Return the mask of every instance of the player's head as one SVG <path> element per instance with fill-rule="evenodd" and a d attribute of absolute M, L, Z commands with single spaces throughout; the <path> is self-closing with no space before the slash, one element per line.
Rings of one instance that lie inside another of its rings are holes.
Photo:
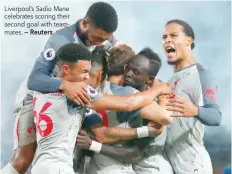
<path fill-rule="evenodd" d="M 82 32 L 80 37 L 83 42 L 88 46 L 95 45 L 100 45 L 106 40 L 107 40 L 112 37 L 113 32 L 116 31 L 118 24 L 118 19 L 117 14 L 115 10 L 110 4 L 103 2 L 96 2 L 91 5 L 88 10 L 85 17 L 81 22 L 81 23 L 80 27 Z"/>
<path fill-rule="evenodd" d="M 93 50 L 92 55 L 93 59 L 92 60 L 92 67 L 90 71 L 90 77 L 86 84 L 88 84 L 94 88 L 96 88 L 100 86 L 100 85 L 106 77 L 107 71 L 107 66 L 106 53 L 103 47 L 104 46 L 98 46 Z"/>
<path fill-rule="evenodd" d="M 159 56 L 149 48 L 145 48 L 141 51 L 135 56 L 129 62 L 125 67 L 125 71 L 124 76 L 125 79 L 124 86 L 130 86 L 135 88 L 141 91 L 146 87 L 146 83 L 150 80 L 154 79 L 158 72 L 161 66 L 161 60 Z"/>
<path fill-rule="evenodd" d="M 129 61 L 135 54 L 131 47 L 125 44 L 118 44 L 113 47 L 111 47 L 108 51 L 108 75 L 109 77 L 114 76 L 123 76 L 124 72 L 124 68 L 125 66 Z"/>
<path fill-rule="evenodd" d="M 65 45 L 60 48 L 57 53 L 57 64 L 59 68 L 59 74 L 58 76 L 68 81 L 73 82 L 83 82 L 89 79 L 89 72 L 91 68 L 91 63 L 92 55 L 90 51 L 84 46 L 80 44 L 77 44 L 72 43 Z"/>
<path fill-rule="evenodd" d="M 180 62 L 188 56 L 191 51 L 195 46 L 194 42 L 193 42 L 195 38 L 194 32 L 191 26 L 187 23 L 181 20 L 175 19 L 176 20 L 171 20 L 167 22 L 163 35 L 163 47 L 168 59 L 168 63 L 172 65 L 174 65 Z"/>

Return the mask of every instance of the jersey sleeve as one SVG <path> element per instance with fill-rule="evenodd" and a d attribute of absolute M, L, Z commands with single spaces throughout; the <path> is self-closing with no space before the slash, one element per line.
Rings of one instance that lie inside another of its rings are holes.
<path fill-rule="evenodd" d="M 50 37 L 46 43 L 44 48 L 37 59 L 36 60 L 32 70 L 28 79 L 28 83 L 27 85 L 28 89 L 40 92 L 48 93 L 51 92 L 57 92 L 61 83 L 62 80 L 59 78 L 54 79 L 54 78 L 50 76 L 56 64 L 57 59 L 56 58 L 56 53 L 60 47 L 61 47 L 66 44 L 70 43 L 70 41 L 64 36 L 59 34 L 55 34 Z"/>
<path fill-rule="evenodd" d="M 82 107 L 82 106 L 75 103 L 73 101 L 66 97 L 67 105 L 69 114 L 71 114 L 71 115 L 82 110 L 87 107 L 87 105 L 84 107 Z M 94 89 L 88 85 L 85 86 L 85 87 L 87 91 L 87 92 L 90 97 L 91 102 L 93 102 L 98 100 L 104 95 L 101 93 L 99 93 Z"/>
<path fill-rule="evenodd" d="M 88 85 L 85 86 L 87 87 L 85 87 L 87 91 L 87 92 L 90 97 L 91 102 L 97 101 L 98 100 L 102 98 L 103 94 L 96 91 L 95 89 Z"/>
<path fill-rule="evenodd" d="M 85 119 L 84 119 L 82 127 L 85 128 L 87 128 L 95 125 L 103 123 L 102 122 L 102 116 L 99 114 L 94 110 L 86 108 L 85 117 Z"/>
<path fill-rule="evenodd" d="M 139 92 L 139 91 L 134 88 L 133 88 L 129 86 L 125 86 L 127 87 L 120 88 L 116 90 L 113 91 L 114 95 L 121 96 L 125 96 Z"/>
<path fill-rule="evenodd" d="M 203 97 L 199 97 L 201 98 L 203 103 L 199 104 L 198 107 L 198 115 L 197 117 L 203 124 L 211 126 L 219 126 L 221 122 L 221 113 L 220 108 L 217 103 L 217 88 L 215 80 L 210 72 L 202 68 L 198 68 L 199 76 L 200 78 L 201 90 L 198 94 Z"/>

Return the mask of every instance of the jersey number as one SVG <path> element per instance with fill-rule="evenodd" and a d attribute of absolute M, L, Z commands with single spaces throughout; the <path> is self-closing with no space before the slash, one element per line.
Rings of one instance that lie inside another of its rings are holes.
<path fill-rule="evenodd" d="M 50 102 L 46 102 L 42 107 L 42 108 L 38 114 L 36 111 L 33 111 L 34 118 L 35 122 L 36 132 L 38 132 L 39 133 L 41 137 L 45 137 L 50 135 L 53 129 L 53 123 L 52 119 L 47 115 L 43 113 L 52 105 Z M 42 129 L 40 125 L 41 120 L 42 121 L 46 123 L 46 129 Z M 34 107 L 37 99 L 35 96 L 33 99 L 33 105 Z"/>

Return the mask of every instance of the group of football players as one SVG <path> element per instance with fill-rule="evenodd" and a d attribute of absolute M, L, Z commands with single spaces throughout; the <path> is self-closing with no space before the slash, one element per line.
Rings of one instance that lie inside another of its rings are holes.
<path fill-rule="evenodd" d="M 168 21 L 164 27 L 163 37 L 163 48 L 167 58 L 167 63 L 173 67 L 174 74 L 167 84 L 156 78 L 161 66 L 161 58 L 151 48 L 146 47 L 137 53 L 130 46 L 118 42 L 113 35 L 118 26 L 118 19 L 116 11 L 110 4 L 103 2 L 95 2 L 89 8 L 85 17 L 79 20 L 74 24 L 57 31 L 50 36 L 36 61 L 30 74 L 21 85 L 17 93 L 14 111 L 15 120 L 14 133 L 14 155 L 10 162 L 0 171 L 4 174 L 24 174 L 32 164 L 31 174 L 38 174 L 96 174 L 118 174 L 122 173 L 129 174 L 170 174 L 174 173 L 181 174 L 213 174 L 210 157 L 204 146 L 203 138 L 204 132 L 204 125 L 213 126 L 220 125 L 221 115 L 216 96 L 216 84 L 212 74 L 195 60 L 192 51 L 195 46 L 194 41 L 195 37 L 193 29 L 187 22 L 177 19 Z"/>

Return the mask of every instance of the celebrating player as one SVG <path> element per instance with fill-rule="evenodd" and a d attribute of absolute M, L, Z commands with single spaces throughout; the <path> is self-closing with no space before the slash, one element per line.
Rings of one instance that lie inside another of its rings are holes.
<path fill-rule="evenodd" d="M 196 61 L 193 56 L 192 50 L 195 46 L 194 42 L 195 36 L 192 27 L 187 23 L 181 20 L 171 20 L 166 24 L 163 36 L 163 47 L 167 57 L 168 64 L 173 65 L 174 70 L 174 74 L 170 81 L 173 91 L 177 95 L 174 99 L 169 99 L 168 108 L 170 111 L 174 111 L 173 117 L 180 117 L 174 119 L 172 124 L 168 126 L 167 139 L 165 148 L 169 159 L 175 172 L 179 174 L 184 174 L 188 173 L 190 174 L 197 173 L 212 174 L 212 166 L 210 157 L 204 146 L 203 138 L 204 132 L 204 125 L 219 126 L 221 119 L 221 114 L 219 106 L 217 104 L 215 79 L 213 78 L 212 74 Z"/>
<path fill-rule="evenodd" d="M 57 60 L 56 57 L 56 51 L 62 46 L 69 43 L 80 43 L 90 48 L 88 49 L 93 49 L 95 45 L 101 45 L 105 40 L 109 40 L 113 44 L 117 41 L 111 34 L 117 29 L 118 23 L 118 19 L 116 11 L 110 4 L 102 2 L 96 2 L 91 5 L 88 10 L 85 17 L 79 20 L 74 24 L 68 27 L 59 30 L 49 38 L 45 45 L 44 50 L 41 51 L 40 55 L 37 59 L 27 82 L 27 79 L 22 83 L 18 92 L 17 92 L 14 110 L 15 121 L 14 132 L 14 155 L 10 163 L 1 170 L 3 174 L 6 172 L 15 174 L 20 173 L 25 173 L 32 162 L 36 147 L 36 140 L 32 110 L 32 100 L 33 90 L 43 92 L 56 92 L 60 90 L 69 98 L 79 104 L 89 103 L 89 98 L 83 86 L 83 83 L 77 82 L 69 82 L 60 78 L 54 78 L 50 76 L 53 71 Z"/>
<path fill-rule="evenodd" d="M 94 155 L 86 172 L 93 174 L 96 173 L 137 173 L 155 172 L 166 173 L 172 173 L 172 169 L 169 163 L 162 155 L 164 143 L 166 139 L 166 131 L 158 133 L 160 126 L 171 123 L 171 119 L 169 113 L 165 112 L 165 108 L 157 105 L 149 105 L 132 114 L 127 114 L 126 118 L 121 112 L 107 112 L 107 125 L 111 126 L 126 127 L 138 127 L 141 123 L 140 115 L 142 118 L 150 112 L 150 117 L 145 117 L 157 123 L 152 126 L 157 129 L 156 138 L 146 139 L 140 139 L 135 142 L 131 142 L 129 146 L 124 143 L 120 143 L 116 145 L 112 146 L 97 143 L 89 139 L 89 137 L 82 131 L 78 137 L 77 144 L 81 147 L 93 150 L 99 153 Z M 121 46 L 116 46 L 109 50 L 108 56 L 109 64 L 108 70 L 110 85 L 113 94 L 122 96 L 137 92 L 137 90 L 129 86 L 123 87 L 117 86 L 125 80 L 126 80 L 127 84 L 136 84 L 136 88 L 142 90 L 146 90 L 146 82 L 154 78 L 158 72 L 161 65 L 160 57 L 154 53 L 151 49 L 147 48 L 141 51 L 138 55 L 134 56 L 130 59 L 128 52 L 128 47 L 119 45 Z M 127 140 L 122 138 L 124 135 L 137 137 L 131 132 L 124 130 L 124 132 L 120 132 L 111 140 Z M 100 136 L 98 130 L 103 128 L 96 127 L 94 128 L 90 128 L 97 138 Z M 90 80 L 91 79 L 99 79 L 99 72 L 92 73 Z M 143 150 L 148 145 L 146 152 L 150 157 L 142 155 Z M 124 67 L 127 63 L 126 70 L 126 78 L 123 77 Z M 140 159 L 140 163 L 132 167 L 132 165 L 125 163 L 137 163 Z M 93 149 L 94 144 L 98 144 L 98 149 Z M 136 131 L 139 135 L 140 128 Z M 139 139 L 146 136 L 138 136 Z M 111 128 L 104 128 L 106 131 Z M 103 143 L 109 143 L 107 140 Z M 146 128 L 144 126 L 140 129 Z M 102 139 L 100 139 L 101 143 Z"/>
<path fill-rule="evenodd" d="M 34 114 L 36 118 L 37 142 L 38 146 L 32 170 L 32 174 L 47 173 L 74 173 L 73 168 L 73 152 L 77 134 L 80 128 L 83 118 L 84 108 L 72 102 L 69 101 L 63 93 L 52 93 L 44 94 L 39 92 L 35 92 L 33 101 L 34 105 Z M 58 77 L 62 78 L 71 82 L 84 81 L 88 80 L 91 66 L 91 54 L 87 49 L 87 48 L 79 44 L 67 44 L 59 49 L 57 56 L 59 69 Z M 135 106 L 136 109 L 144 106 L 151 102 L 156 95 L 158 90 L 165 90 L 163 94 L 170 93 L 169 88 L 164 85 L 163 88 L 152 87 L 149 91 L 128 96 L 122 97 L 118 96 L 102 95 L 88 85 L 87 90 L 91 98 L 91 102 L 86 106 L 92 109 L 121 110 L 126 110 L 130 111 Z"/>

